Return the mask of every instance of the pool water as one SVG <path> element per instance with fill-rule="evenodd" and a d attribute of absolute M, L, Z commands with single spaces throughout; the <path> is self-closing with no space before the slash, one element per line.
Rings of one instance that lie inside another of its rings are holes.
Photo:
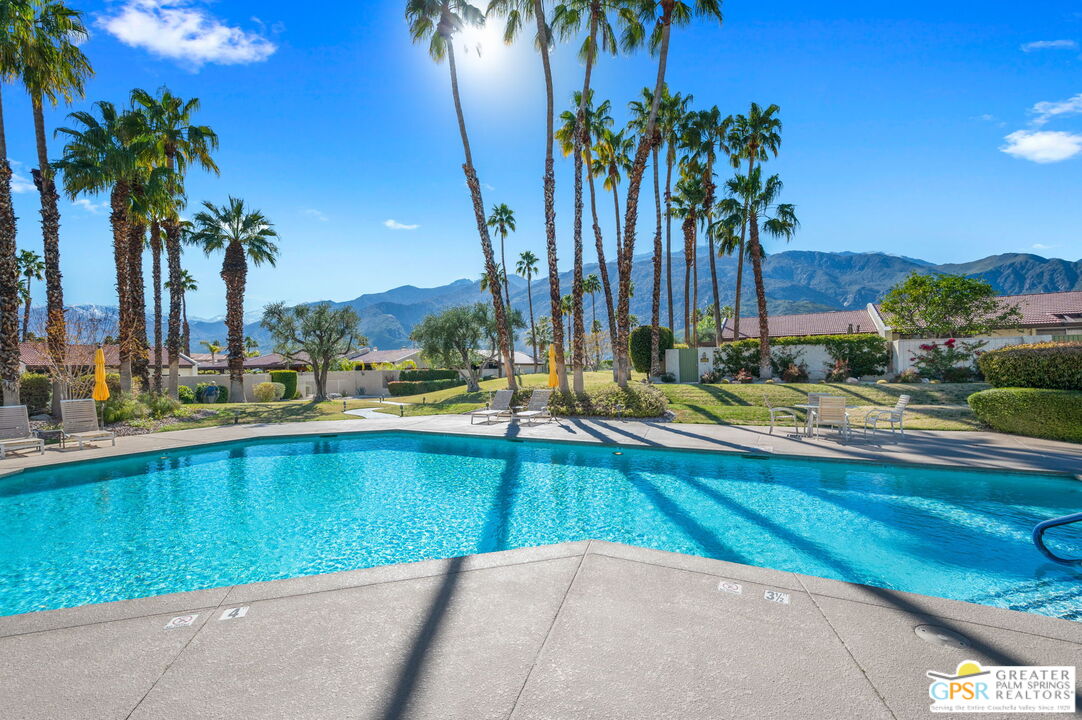
<path fill-rule="evenodd" d="M 1073 619 L 1082 619 L 1082 570 L 1051 564 L 1031 545 L 1030 532 L 1037 521 L 1082 510 L 1082 482 L 1058 477 L 774 458 L 754 459 L 737 455 L 398 433 L 394 432 L 248 442 L 28 471 L 0 479 L 0 615 L 388 564 L 595 538 Z M 1082 557 L 1082 531 L 1068 526 L 1048 532 L 1049 543 L 1061 554 Z"/>

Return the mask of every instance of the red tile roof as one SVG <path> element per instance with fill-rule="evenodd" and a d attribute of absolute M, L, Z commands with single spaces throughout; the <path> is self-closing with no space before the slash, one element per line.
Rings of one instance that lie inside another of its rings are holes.
<path fill-rule="evenodd" d="M 861 332 L 878 332 L 867 308 L 859 310 L 786 315 L 768 316 L 768 329 L 770 337 L 784 337 L 822 335 L 834 335 Z M 759 337 L 759 317 L 740 317 L 740 339 Z M 733 319 L 726 319 L 722 326 L 722 340 L 733 340 Z"/>
<path fill-rule="evenodd" d="M 310 362 L 307 353 L 301 352 L 292 360 L 288 360 L 282 355 L 278 353 L 271 353 L 254 357 L 244 358 L 244 368 L 255 370 L 289 369 L 307 366 Z M 200 370 L 228 370 L 228 353 L 219 353 L 217 362 L 200 363 Z"/>
<path fill-rule="evenodd" d="M 50 365 L 46 345 L 42 342 L 26 342 L 20 344 L 20 362 L 29 367 L 46 367 Z M 67 357 L 68 364 L 78 366 L 92 366 L 95 351 L 98 346 L 86 344 L 79 345 L 75 344 L 68 346 Z M 114 344 L 103 345 L 107 367 L 119 367 L 119 347 Z M 192 367 L 193 363 L 186 356 L 181 355 L 179 361 L 180 367 Z M 163 366 L 169 366 L 169 352 L 163 348 L 162 353 Z M 153 364 L 154 351 L 150 348 L 150 360 Z"/>

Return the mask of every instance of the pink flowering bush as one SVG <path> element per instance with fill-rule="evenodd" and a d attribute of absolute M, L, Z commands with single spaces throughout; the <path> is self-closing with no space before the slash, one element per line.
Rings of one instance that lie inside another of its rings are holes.
<path fill-rule="evenodd" d="M 920 352 L 910 358 L 922 377 L 949 382 L 964 382 L 972 380 L 980 374 L 975 368 L 975 362 L 985 342 L 966 343 L 950 338 L 941 343 L 934 341 L 919 345 Z"/>

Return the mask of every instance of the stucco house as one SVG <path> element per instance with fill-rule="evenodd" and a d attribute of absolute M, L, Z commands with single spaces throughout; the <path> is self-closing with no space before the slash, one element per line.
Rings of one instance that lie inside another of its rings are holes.
<path fill-rule="evenodd" d="M 20 354 L 20 372 L 28 372 L 47 373 L 51 365 L 45 342 L 25 342 L 19 344 Z M 92 372 L 95 352 L 98 345 L 86 344 L 73 344 L 68 346 L 66 359 L 67 365 L 79 372 Z M 119 347 L 115 344 L 102 345 L 104 352 L 107 372 L 119 372 Z M 178 359 L 179 371 L 182 376 L 195 376 L 200 366 L 194 359 L 182 353 Z M 162 364 L 163 372 L 167 372 L 170 364 L 168 350 L 162 349 Z M 150 364 L 154 368 L 154 352 L 152 347 L 150 353 Z"/>

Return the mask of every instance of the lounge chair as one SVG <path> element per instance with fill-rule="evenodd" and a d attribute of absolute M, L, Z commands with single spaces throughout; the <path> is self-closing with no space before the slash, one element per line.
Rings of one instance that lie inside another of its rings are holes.
<path fill-rule="evenodd" d="M 847 439 L 851 434 L 849 414 L 846 410 L 846 401 L 845 397 L 829 396 L 820 396 L 813 420 L 816 436 L 818 436 L 820 427 L 827 426 L 837 428 L 843 439 Z"/>
<path fill-rule="evenodd" d="M 772 434 L 777 420 L 787 418 L 792 420 L 794 431 L 799 433 L 799 423 L 796 410 L 794 408 L 772 405 L 767 394 L 763 393 L 764 403 L 770 414 L 770 429 L 769 434 Z"/>
<path fill-rule="evenodd" d="M 555 420 L 548 408 L 548 403 L 553 391 L 550 389 L 538 389 L 533 391 L 527 406 L 524 410 L 515 414 L 515 419 L 530 421 L 537 419 Z"/>
<path fill-rule="evenodd" d="M 25 449 L 37 448 L 39 455 L 44 453 L 44 440 L 33 435 L 30 428 L 28 413 L 26 405 L 19 406 L 0 406 L 0 460 L 5 457 L 6 452 Z"/>
<path fill-rule="evenodd" d="M 904 414 L 910 399 L 909 395 L 902 394 L 893 408 L 883 408 L 870 411 L 864 418 L 864 430 L 866 434 L 870 426 L 873 432 L 878 431 L 878 422 L 884 421 L 889 423 L 891 432 L 895 432 L 895 423 L 900 434 L 904 436 Z"/>
<path fill-rule="evenodd" d="M 105 430 L 100 427 L 95 406 L 95 401 L 91 399 L 80 399 L 78 400 L 65 400 L 60 402 L 63 434 L 65 444 L 70 441 L 78 442 L 78 449 L 83 449 L 84 443 L 99 440 L 110 440 L 115 447 L 115 433 Z"/>
<path fill-rule="evenodd" d="M 486 419 L 486 424 L 490 424 L 505 416 L 510 420 L 513 414 L 510 406 L 513 396 L 513 391 L 509 390 L 497 390 L 489 406 L 485 408 L 474 411 L 471 415 L 471 425 L 474 425 L 474 418 L 481 417 Z"/>

